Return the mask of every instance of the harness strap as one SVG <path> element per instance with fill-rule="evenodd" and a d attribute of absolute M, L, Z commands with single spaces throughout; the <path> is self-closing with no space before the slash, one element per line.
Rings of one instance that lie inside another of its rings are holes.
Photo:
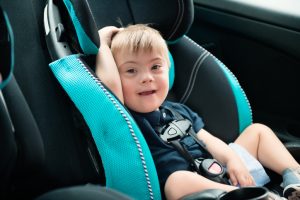
<path fill-rule="evenodd" d="M 199 168 L 194 159 L 191 155 L 187 150 L 184 145 L 181 144 L 179 140 L 172 140 L 174 141 L 170 141 L 170 145 L 171 143 L 175 149 L 176 148 L 177 151 L 189 162 L 191 166 L 195 171 L 199 171 Z"/>
<path fill-rule="evenodd" d="M 160 108 L 160 109 L 162 113 L 166 113 L 166 111 L 169 111 L 175 119 L 167 124 L 163 126 L 160 126 L 156 127 L 156 130 L 163 141 L 172 145 L 183 157 L 183 158 L 189 162 L 191 167 L 196 171 L 199 172 L 199 162 L 197 165 L 197 159 L 193 158 L 193 157 L 183 144 L 180 142 L 182 138 L 187 137 L 185 136 L 190 135 L 207 154 L 210 155 L 208 151 L 206 150 L 205 145 L 201 140 L 197 138 L 197 136 L 192 127 L 192 123 L 187 119 L 186 119 L 179 113 L 173 109 L 167 106 L 165 106 Z"/>
<path fill-rule="evenodd" d="M 197 135 L 193 129 L 191 123 L 191 125 L 186 132 L 189 135 L 197 142 L 200 147 L 202 147 L 202 149 L 206 151 L 207 154 L 211 157 L 212 157 L 208 151 L 207 150 L 205 143 L 197 137 Z M 188 120 L 186 119 L 178 112 L 172 108 L 168 106 L 163 106 L 165 107 L 161 109 L 164 110 L 162 109 L 167 110 L 173 115 L 176 120 Z"/>
<path fill-rule="evenodd" d="M 162 112 L 168 111 L 173 115 L 174 120 L 165 125 L 161 127 L 161 126 L 156 127 L 156 131 L 158 132 L 160 137 L 163 141 L 172 145 L 183 157 L 187 161 L 188 161 L 192 169 L 198 173 L 211 180 L 222 183 L 228 184 L 228 179 L 224 178 L 225 171 L 221 164 L 217 160 L 213 159 L 211 155 L 206 148 L 206 146 L 203 141 L 198 138 L 197 135 L 193 129 L 192 124 L 189 120 L 184 118 L 180 113 L 173 109 L 167 106 L 163 107 L 165 108 L 160 108 Z M 194 158 L 187 149 L 186 146 L 181 143 L 182 138 L 187 137 L 185 136 L 190 135 L 206 153 L 211 158 Z"/>

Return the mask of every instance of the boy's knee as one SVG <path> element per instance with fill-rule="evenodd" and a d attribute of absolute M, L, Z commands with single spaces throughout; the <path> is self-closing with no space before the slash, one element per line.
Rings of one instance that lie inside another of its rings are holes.
<path fill-rule="evenodd" d="M 257 129 L 260 129 L 268 127 L 267 126 L 263 124 L 259 123 L 254 123 L 251 125 Z"/>
<path fill-rule="evenodd" d="M 180 185 L 180 181 L 177 180 L 182 180 L 183 177 L 184 179 L 184 173 L 181 171 L 177 171 L 173 173 L 168 177 L 164 187 L 165 194 L 168 200 L 169 199 L 176 199 L 173 197 L 177 196 L 176 193 L 178 185 Z"/>
<path fill-rule="evenodd" d="M 271 133 L 272 130 L 267 126 L 263 124 L 259 123 L 254 123 L 251 125 L 251 129 L 254 131 L 251 131 L 257 134 L 262 134 Z"/>
<path fill-rule="evenodd" d="M 188 176 L 193 176 L 197 175 L 192 172 L 186 171 L 177 171 L 173 173 L 168 177 L 166 182 L 164 188 L 165 195 L 167 199 L 178 199 L 185 195 L 186 192 L 184 188 L 186 187 L 186 185 L 182 185 L 186 183 L 186 182 L 182 180 L 186 180 Z"/>

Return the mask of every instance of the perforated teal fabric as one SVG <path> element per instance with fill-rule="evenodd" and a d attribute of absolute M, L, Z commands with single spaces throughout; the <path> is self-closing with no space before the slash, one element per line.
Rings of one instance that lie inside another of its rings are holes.
<path fill-rule="evenodd" d="M 54 74 L 83 116 L 90 129 L 101 157 L 102 159 L 105 172 L 107 187 L 115 189 L 135 199 L 161 199 L 159 183 L 153 160 L 149 149 L 143 136 L 131 116 L 118 100 L 107 90 L 98 79 L 94 77 L 80 59 L 80 55 L 72 55 L 49 64 Z"/>

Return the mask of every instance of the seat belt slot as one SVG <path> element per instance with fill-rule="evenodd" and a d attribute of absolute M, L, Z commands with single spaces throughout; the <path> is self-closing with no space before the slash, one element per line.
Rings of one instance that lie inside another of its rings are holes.
<path fill-rule="evenodd" d="M 65 38 L 65 29 L 62 23 L 58 23 L 56 28 L 55 29 L 57 40 L 59 42 L 63 42 Z"/>

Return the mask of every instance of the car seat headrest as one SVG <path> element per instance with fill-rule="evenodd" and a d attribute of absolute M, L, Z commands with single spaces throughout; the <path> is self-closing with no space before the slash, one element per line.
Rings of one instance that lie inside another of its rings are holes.
<path fill-rule="evenodd" d="M 165 40 L 170 41 L 175 41 L 184 35 L 189 29 L 193 21 L 194 13 L 193 0 L 182 0 L 178 1 L 168 0 L 160 1 L 162 0 L 146 0 L 142 1 L 138 0 L 104 0 L 100 2 L 99 1 L 89 0 L 84 1 L 80 0 L 64 0 L 64 4 L 68 7 L 69 13 L 72 12 L 77 18 L 83 29 L 87 35 L 92 41 L 95 44 L 99 46 L 99 41 L 98 30 L 103 27 L 109 25 L 113 25 L 117 27 L 140 23 L 147 24 L 156 29 L 161 33 Z M 61 1 L 54 1 L 55 4 L 62 4 Z M 70 11 L 70 6 L 72 6 L 72 11 Z"/>
<path fill-rule="evenodd" d="M 2 9 L 0 6 L 0 41 L 1 57 L 0 72 L 1 76 L 0 85 L 0 89 L 2 89 L 9 81 L 11 77 L 14 63 L 12 62 L 14 61 L 13 56 L 14 56 L 13 51 L 13 35 L 11 27 L 8 18 L 6 14 Z"/>
<path fill-rule="evenodd" d="M 161 5 L 156 1 L 145 1 L 145 5 L 152 5 L 146 8 L 145 6 L 138 1 L 122 2 L 118 0 L 118 4 L 123 4 L 114 7 L 116 0 L 113 0 L 108 3 L 103 1 L 96 3 L 90 0 L 85 1 L 71 0 L 65 0 L 61 1 L 55 0 L 49 0 L 44 12 L 44 24 L 47 46 L 52 59 L 55 60 L 76 53 L 82 53 L 88 55 L 96 55 L 98 52 L 99 41 L 98 30 L 103 27 L 109 25 L 122 26 L 117 22 L 118 18 L 125 25 L 139 23 L 145 23 L 159 30 L 167 41 L 172 42 L 182 36 L 187 31 L 191 24 L 193 19 L 193 6 L 192 1 L 188 0 L 181 1 L 181 3 L 171 4 L 170 10 L 174 10 L 173 15 L 165 14 L 161 17 L 154 17 L 149 13 L 151 12 Z M 170 63 L 171 63 L 169 77 L 170 83 L 169 88 L 171 89 L 174 82 L 174 62 L 171 53 L 169 53 Z M 146 20 L 146 15 L 142 15 L 143 10 L 147 11 L 150 17 Z M 110 14 L 108 10 L 116 9 L 121 7 L 121 10 L 115 11 Z M 170 17 L 176 15 L 178 19 L 172 21 Z"/>

